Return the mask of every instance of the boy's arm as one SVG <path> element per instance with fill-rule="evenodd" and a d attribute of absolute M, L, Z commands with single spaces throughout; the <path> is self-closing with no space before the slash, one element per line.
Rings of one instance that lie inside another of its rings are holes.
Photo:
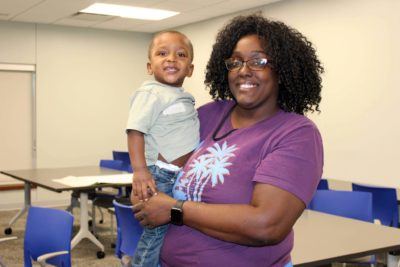
<path fill-rule="evenodd" d="M 133 178 L 132 189 L 132 193 L 137 196 L 139 200 L 147 200 L 150 194 L 156 194 L 156 185 L 153 177 L 147 168 L 144 149 L 144 133 L 134 130 L 128 130 L 128 149 L 132 167 L 134 173 Z"/>

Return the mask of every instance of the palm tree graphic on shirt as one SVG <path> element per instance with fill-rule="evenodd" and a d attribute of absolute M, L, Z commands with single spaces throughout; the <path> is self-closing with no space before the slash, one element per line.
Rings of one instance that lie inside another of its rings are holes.
<path fill-rule="evenodd" d="M 214 187 L 218 184 L 223 184 L 226 175 L 230 174 L 228 167 L 233 164 L 229 162 L 230 158 L 236 156 L 233 152 L 238 149 L 236 145 L 228 146 L 226 140 L 221 146 L 217 143 L 206 149 L 207 153 L 201 155 L 192 161 L 192 162 L 189 166 L 190 168 L 186 175 L 186 177 L 180 180 L 176 190 L 184 191 L 187 199 L 194 201 L 201 201 L 201 197 L 205 186 L 211 182 L 211 186 Z"/>

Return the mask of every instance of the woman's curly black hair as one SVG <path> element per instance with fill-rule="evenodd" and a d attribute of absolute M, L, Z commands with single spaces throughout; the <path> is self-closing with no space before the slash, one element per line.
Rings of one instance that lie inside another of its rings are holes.
<path fill-rule="evenodd" d="M 310 41 L 298 31 L 278 21 L 272 21 L 265 18 L 258 14 L 253 14 L 246 16 L 239 16 L 232 19 L 218 34 L 209 60 L 206 69 L 205 84 L 210 90 L 210 94 L 214 100 L 225 99 L 233 99 L 228 82 L 228 72 L 225 66 L 224 60 L 230 57 L 236 44 L 242 37 L 254 34 L 258 35 L 268 57 L 271 61 L 273 70 L 277 73 L 280 81 L 279 88 L 278 104 L 281 109 L 288 112 L 294 112 L 300 114 L 304 114 L 310 111 L 319 111 L 319 104 L 321 100 L 321 79 L 320 75 L 324 72 L 323 66 L 317 57 L 316 52 Z"/>

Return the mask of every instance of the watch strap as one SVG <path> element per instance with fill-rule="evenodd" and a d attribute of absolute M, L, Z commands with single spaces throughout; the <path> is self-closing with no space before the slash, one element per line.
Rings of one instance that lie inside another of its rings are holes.
<path fill-rule="evenodd" d="M 175 210 L 176 209 L 182 210 L 183 205 L 186 200 L 177 200 L 177 201 L 174 206 Z"/>

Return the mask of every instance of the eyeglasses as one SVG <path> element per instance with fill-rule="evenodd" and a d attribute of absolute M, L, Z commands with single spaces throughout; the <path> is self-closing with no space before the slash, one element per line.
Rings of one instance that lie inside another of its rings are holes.
<path fill-rule="evenodd" d="M 260 71 L 264 69 L 267 65 L 271 63 L 267 58 L 256 58 L 245 61 L 238 59 L 237 59 L 230 58 L 225 60 L 225 64 L 228 71 L 238 71 L 246 64 L 249 69 L 256 71 Z"/>

